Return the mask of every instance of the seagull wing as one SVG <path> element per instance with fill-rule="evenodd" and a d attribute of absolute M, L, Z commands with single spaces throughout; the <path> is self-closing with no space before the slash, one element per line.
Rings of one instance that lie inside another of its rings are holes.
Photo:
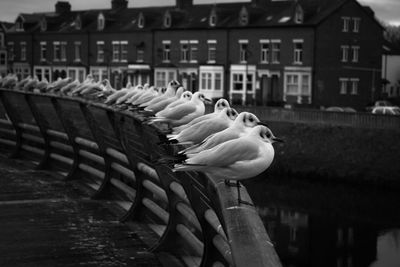
<path fill-rule="evenodd" d="M 173 120 L 178 120 L 187 115 L 196 111 L 196 106 L 189 102 L 180 105 L 168 110 L 163 116 L 164 117 Z"/>
<path fill-rule="evenodd" d="M 221 144 L 213 148 L 199 152 L 200 153 L 194 155 L 187 159 L 185 163 L 190 164 L 200 165 L 207 166 L 214 166 L 221 167 L 228 166 L 240 161 L 246 161 L 254 159 L 258 157 L 259 153 L 259 147 L 256 142 L 252 141 L 246 137 L 228 141 Z"/>

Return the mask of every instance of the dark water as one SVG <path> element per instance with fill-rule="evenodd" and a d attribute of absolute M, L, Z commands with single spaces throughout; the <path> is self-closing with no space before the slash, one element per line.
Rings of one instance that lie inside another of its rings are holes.
<path fill-rule="evenodd" d="M 331 182 L 325 183 L 292 179 L 281 180 L 276 178 L 267 177 L 259 178 L 245 182 L 247 189 L 258 209 L 267 230 L 276 248 L 278 254 L 284 266 L 291 267 L 394 267 L 400 267 L 400 195 L 396 189 L 381 189 L 364 186 L 345 185 Z"/>

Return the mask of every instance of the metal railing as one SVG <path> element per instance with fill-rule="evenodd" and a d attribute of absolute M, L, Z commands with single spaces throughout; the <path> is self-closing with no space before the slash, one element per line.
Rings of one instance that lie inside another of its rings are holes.
<path fill-rule="evenodd" d="M 274 107 L 234 107 L 239 111 L 247 111 L 256 114 L 261 121 L 274 121 L 291 122 L 310 123 L 327 124 L 334 125 L 347 126 L 363 128 L 380 129 L 391 129 L 400 130 L 400 116 L 381 115 L 364 112 L 357 112 L 353 113 L 349 112 L 334 112 L 319 110 L 303 109 L 299 108 L 295 109 L 289 109 Z"/>
<path fill-rule="evenodd" d="M 281 265 L 274 248 L 254 207 L 246 205 L 238 206 L 236 189 L 228 186 L 221 180 L 212 180 L 203 174 L 194 172 L 173 173 L 168 166 L 155 164 L 154 160 L 162 154 L 173 153 L 172 148 L 157 145 L 160 141 L 158 129 L 142 123 L 143 118 L 130 112 L 119 111 L 103 104 L 77 98 L 0 89 L 0 114 L 4 115 L 0 120 L 0 144 L 12 149 L 12 156 L 24 158 L 36 162 L 39 168 L 45 168 L 59 173 L 69 180 L 77 181 L 93 198 L 113 201 L 122 221 L 152 230 L 144 240 L 148 242 L 151 251 L 157 254 L 162 262 L 168 262 L 173 266 L 254 266 L 273 267 Z M 245 201 L 252 201 L 243 186 L 240 193 Z"/>

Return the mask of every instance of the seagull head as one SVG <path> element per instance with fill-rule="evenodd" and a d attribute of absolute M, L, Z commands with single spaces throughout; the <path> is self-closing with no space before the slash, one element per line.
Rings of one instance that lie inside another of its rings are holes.
<path fill-rule="evenodd" d="M 276 137 L 269 128 L 264 125 L 258 125 L 252 129 L 252 133 L 258 134 L 264 142 L 271 143 L 271 144 L 277 142 L 283 143 L 284 142 L 283 139 Z"/>
<path fill-rule="evenodd" d="M 204 94 L 200 92 L 195 92 L 197 93 L 194 93 L 191 100 L 194 101 L 198 101 L 198 100 L 205 103 L 210 104 L 213 102 L 210 99 L 206 98 Z"/>
<path fill-rule="evenodd" d="M 221 112 L 225 112 L 229 119 L 231 119 L 233 121 L 237 118 L 238 114 L 238 113 L 235 109 L 228 107 L 230 108 L 226 108 Z"/>
<path fill-rule="evenodd" d="M 190 91 L 187 91 L 183 92 L 180 98 L 185 100 L 189 100 L 187 101 L 191 100 L 192 96 L 192 93 Z"/>
<path fill-rule="evenodd" d="M 181 86 L 176 90 L 175 96 L 178 98 L 182 96 L 183 92 L 185 92 L 185 88 Z"/>
<path fill-rule="evenodd" d="M 172 87 L 173 89 L 177 89 L 181 84 L 176 80 L 172 80 L 168 83 L 167 87 Z"/>
<path fill-rule="evenodd" d="M 241 127 L 252 128 L 260 124 L 260 121 L 257 116 L 252 113 L 248 112 L 241 112 L 237 117 L 235 120 L 234 124 Z"/>
<path fill-rule="evenodd" d="M 229 108 L 230 106 L 229 102 L 225 99 L 222 98 L 218 100 L 215 104 L 214 108 L 214 112 L 219 112 L 223 110 L 225 108 Z"/>

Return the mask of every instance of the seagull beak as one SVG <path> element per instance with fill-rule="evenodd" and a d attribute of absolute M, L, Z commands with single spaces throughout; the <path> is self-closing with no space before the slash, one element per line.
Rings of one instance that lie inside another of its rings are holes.
<path fill-rule="evenodd" d="M 257 123 L 257 125 L 261 125 L 265 126 L 269 128 L 270 127 L 266 124 L 268 123 L 261 122 L 261 121 Z"/>
<path fill-rule="evenodd" d="M 280 138 L 274 137 L 271 139 L 275 142 L 284 143 L 284 140 Z"/>

